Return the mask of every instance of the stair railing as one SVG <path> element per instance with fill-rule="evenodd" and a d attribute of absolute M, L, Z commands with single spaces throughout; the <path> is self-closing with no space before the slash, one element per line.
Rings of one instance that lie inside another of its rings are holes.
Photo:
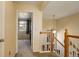
<path fill-rule="evenodd" d="M 59 49 L 57 49 L 57 43 L 56 45 L 56 48 L 54 48 L 54 50 L 59 57 L 61 54 Z M 63 50 L 64 49 L 64 45 L 60 42 L 62 41 L 60 41 L 55 37 L 53 38 L 57 41 L 55 42 L 58 43 L 62 46 Z M 53 45 L 55 46 L 55 44 Z"/>
<path fill-rule="evenodd" d="M 57 42 L 60 43 L 60 44 L 63 48 L 65 46 L 55 37 L 54 37 Z"/>
<path fill-rule="evenodd" d="M 70 36 L 71 38 L 75 38 L 79 39 L 79 36 L 73 35 L 69 35 L 67 30 L 66 28 L 64 35 L 64 57 L 68 57 L 69 55 L 69 42 L 70 38 L 69 40 Z M 78 53 L 79 51 L 79 49 L 77 48 Z"/>
<path fill-rule="evenodd" d="M 51 39 L 50 44 L 50 52 L 53 52 L 54 50 L 54 38 L 57 42 L 61 43 L 60 44 L 64 49 L 64 57 L 69 57 L 70 52 L 69 51 L 69 45 L 70 41 L 69 43 L 70 38 L 69 40 L 70 36 L 71 38 L 75 38 L 79 39 L 79 36 L 73 35 L 68 34 L 68 32 L 66 28 L 64 35 L 64 46 L 54 35 L 54 33 L 50 32 L 40 32 L 40 34 L 50 34 L 50 41 Z M 78 54 L 79 57 L 79 48 L 77 48 Z"/>
<path fill-rule="evenodd" d="M 52 52 L 54 48 L 54 34 L 51 32 L 40 32 L 40 34 L 45 34 L 50 35 L 50 49 L 49 47 L 50 52 Z M 43 47 L 44 47 L 44 46 L 43 45 Z"/>

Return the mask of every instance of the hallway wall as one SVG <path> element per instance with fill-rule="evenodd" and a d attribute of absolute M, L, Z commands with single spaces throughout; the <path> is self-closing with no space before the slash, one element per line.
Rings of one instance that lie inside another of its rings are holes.
<path fill-rule="evenodd" d="M 4 40 L 4 6 L 5 6 L 3 1 L 0 1 L 0 40 Z M 0 42 L 0 57 L 4 56 L 4 42 Z"/>
<path fill-rule="evenodd" d="M 50 30 L 52 28 L 56 29 L 56 20 L 50 19 L 43 19 L 43 30 Z"/>
<path fill-rule="evenodd" d="M 31 38 L 32 42 L 32 48 L 33 52 L 39 52 L 41 48 L 40 47 L 40 31 L 42 31 L 42 11 L 41 11 L 36 7 L 38 6 L 32 5 L 31 5 L 23 3 L 15 3 L 16 8 L 18 12 L 32 12 L 33 13 L 32 26 L 32 40 Z"/>
<path fill-rule="evenodd" d="M 4 2 L 0 1 L 0 39 L 3 38 L 4 38 Z"/>
<path fill-rule="evenodd" d="M 13 3 L 14 2 L 12 2 L 8 1 L 10 2 L 5 2 L 5 56 L 14 56 L 16 52 L 16 14 L 15 7 Z"/>

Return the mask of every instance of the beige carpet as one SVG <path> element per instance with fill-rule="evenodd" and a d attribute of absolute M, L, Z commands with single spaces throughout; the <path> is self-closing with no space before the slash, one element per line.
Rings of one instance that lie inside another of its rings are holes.
<path fill-rule="evenodd" d="M 30 45 L 30 41 L 28 40 L 18 40 L 18 43 L 19 47 L 18 45 L 19 50 L 17 54 L 16 53 L 16 57 L 58 57 L 53 53 L 40 53 L 42 54 L 38 53 L 32 53 L 31 46 Z"/>
<path fill-rule="evenodd" d="M 32 50 L 31 51 L 30 41 L 28 40 L 18 40 L 18 50 L 19 50 L 16 56 L 19 57 L 33 57 Z"/>

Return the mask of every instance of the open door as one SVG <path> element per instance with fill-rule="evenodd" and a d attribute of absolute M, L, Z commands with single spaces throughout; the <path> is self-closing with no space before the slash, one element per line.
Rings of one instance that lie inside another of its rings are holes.
<path fill-rule="evenodd" d="M 18 20 L 17 23 L 17 29 L 18 27 L 17 32 L 18 32 L 17 35 L 17 40 L 18 50 L 18 54 L 20 54 L 20 56 L 24 53 L 21 51 L 25 51 L 25 52 L 29 50 L 29 51 L 33 50 L 31 48 L 31 36 L 32 24 L 31 25 L 32 19 L 32 13 L 30 12 L 18 12 L 18 13 L 17 17 L 18 15 L 17 20 Z"/>

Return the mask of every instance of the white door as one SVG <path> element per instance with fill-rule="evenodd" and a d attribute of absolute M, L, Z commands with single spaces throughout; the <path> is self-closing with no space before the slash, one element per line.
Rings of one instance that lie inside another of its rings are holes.
<path fill-rule="evenodd" d="M 4 56 L 4 2 L 1 2 L 0 0 L 0 57 Z"/>

